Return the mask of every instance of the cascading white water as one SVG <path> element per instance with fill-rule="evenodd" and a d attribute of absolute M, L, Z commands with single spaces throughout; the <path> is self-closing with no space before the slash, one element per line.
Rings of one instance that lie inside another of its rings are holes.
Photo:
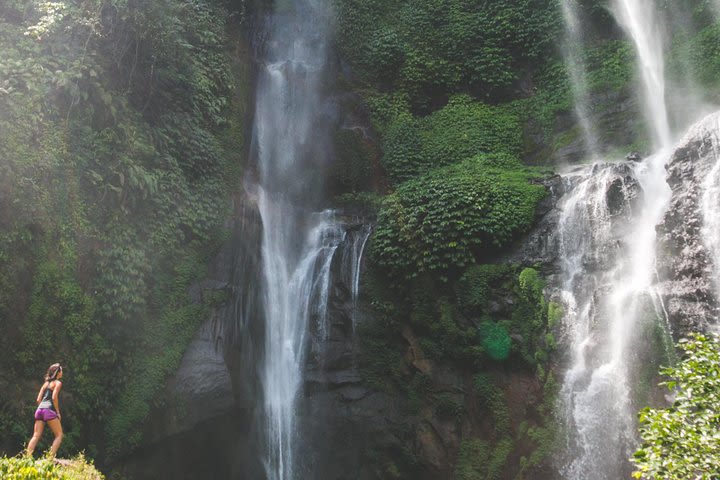
<path fill-rule="evenodd" d="M 621 479 L 627 467 L 627 460 L 635 447 L 635 409 L 632 403 L 631 388 L 635 342 L 642 341 L 635 333 L 638 323 L 649 317 L 659 322 L 663 317 L 662 305 L 655 288 L 655 226 L 660 222 L 670 197 L 670 188 L 656 179 L 663 174 L 667 153 L 663 151 L 641 163 L 627 162 L 596 164 L 568 177 L 570 191 L 564 200 L 559 228 L 562 263 L 562 297 L 566 310 L 565 320 L 566 340 L 571 350 L 571 364 L 564 378 L 560 396 L 562 413 L 569 433 L 565 462 L 560 471 L 564 478 L 577 480 Z"/>
<path fill-rule="evenodd" d="M 582 26 L 578 14 L 577 0 L 562 0 L 562 10 L 565 22 L 565 39 L 563 49 L 566 65 L 571 83 L 574 100 L 575 113 L 583 133 L 586 150 L 590 157 L 597 157 L 598 139 L 589 117 L 588 92 L 586 79 L 587 73 L 582 56 L 583 46 Z"/>
<path fill-rule="evenodd" d="M 266 43 L 267 51 L 258 78 L 254 139 L 259 173 L 258 204 L 263 226 L 262 255 L 264 312 L 266 317 L 264 362 L 260 374 L 264 397 L 264 414 L 266 450 L 264 461 L 267 478 L 274 480 L 291 480 L 304 477 L 298 470 L 298 402 L 303 380 L 303 372 L 309 325 L 315 317 L 320 335 L 326 334 L 328 288 L 332 258 L 344 235 L 331 210 L 316 214 L 312 210 L 324 180 L 318 174 L 318 153 L 327 147 L 328 130 L 322 92 L 326 74 L 328 35 L 330 16 L 329 6 L 321 0 L 298 0 L 272 17 Z"/>
<path fill-rule="evenodd" d="M 291 256 L 289 246 L 302 231 L 289 231 L 283 222 L 287 220 L 287 215 L 295 213 L 289 205 L 268 205 L 267 195 L 261 195 L 260 205 L 265 230 L 263 249 L 266 321 L 265 361 L 262 377 L 264 390 L 268 448 L 266 466 L 267 478 L 280 480 L 297 478 L 295 470 L 297 431 L 296 401 L 302 385 L 304 361 L 309 323 L 313 313 L 317 315 L 320 333 L 326 330 L 327 294 L 332 258 L 343 237 L 343 233 L 334 222 L 332 211 L 306 217 L 309 224 L 298 257 Z"/>
<path fill-rule="evenodd" d="M 596 164 L 568 178 L 569 190 L 563 202 L 563 214 L 559 227 L 562 261 L 562 297 L 567 311 L 565 316 L 566 342 L 570 345 L 571 357 L 560 394 L 560 407 L 567 431 L 567 446 L 560 474 L 568 480 L 614 480 L 628 476 L 628 460 L 636 446 L 635 421 L 636 407 L 633 403 L 633 372 L 640 368 L 636 364 L 643 340 L 637 330 L 644 321 L 666 326 L 666 318 L 661 300 L 655 288 L 657 277 L 655 266 L 656 226 L 662 219 L 671 197 L 671 191 L 665 179 L 665 166 L 670 156 L 671 136 L 665 99 L 663 44 L 651 1 L 645 0 L 612 0 L 612 11 L 635 45 L 643 85 L 646 119 L 651 127 L 651 135 L 658 152 L 639 163 L 627 162 Z"/>
<path fill-rule="evenodd" d="M 701 232 L 703 243 L 709 254 L 711 262 L 711 272 L 715 287 L 715 298 L 720 300 L 720 113 L 715 113 L 699 124 L 706 130 L 701 135 L 711 143 L 710 147 L 714 153 L 716 160 L 714 164 L 702 185 L 702 195 L 700 203 L 703 225 Z M 690 132 L 689 135 L 697 135 L 699 132 Z M 720 320 L 715 323 L 720 328 Z"/>

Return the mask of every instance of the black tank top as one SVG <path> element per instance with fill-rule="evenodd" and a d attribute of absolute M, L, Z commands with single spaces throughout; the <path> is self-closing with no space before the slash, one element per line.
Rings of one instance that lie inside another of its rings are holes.
<path fill-rule="evenodd" d="M 52 400 L 53 392 L 53 388 L 48 386 L 43 393 L 41 401 L 38 408 L 47 408 L 55 411 L 55 409 Z"/>

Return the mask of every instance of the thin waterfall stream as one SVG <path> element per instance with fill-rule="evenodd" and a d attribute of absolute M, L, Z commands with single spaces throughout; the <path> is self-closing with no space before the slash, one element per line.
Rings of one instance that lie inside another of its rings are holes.
<path fill-rule="evenodd" d="M 702 185 L 701 210 L 703 221 L 703 226 L 701 230 L 702 240 L 711 257 L 711 274 L 715 289 L 716 298 L 720 298 L 720 180 L 720 114 L 711 115 L 710 129 L 705 134 L 706 138 L 711 138 L 711 147 L 717 159 Z M 707 124 L 703 125 L 707 128 Z"/>
<path fill-rule="evenodd" d="M 577 0 L 563 0 L 561 5 L 565 24 L 565 36 L 563 44 L 563 51 L 574 98 L 575 98 L 575 114 L 582 130 L 587 154 L 592 158 L 596 157 L 598 153 L 598 140 L 596 131 L 590 120 L 586 68 L 582 57 L 583 47 L 582 23 L 578 15 L 578 5 Z"/>

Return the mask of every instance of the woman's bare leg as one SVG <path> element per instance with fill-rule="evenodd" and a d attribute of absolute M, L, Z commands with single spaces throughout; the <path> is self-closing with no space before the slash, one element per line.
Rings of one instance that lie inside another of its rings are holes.
<path fill-rule="evenodd" d="M 33 435 L 30 440 L 28 444 L 26 452 L 28 456 L 32 456 L 37 445 L 43 433 L 44 429 L 44 422 L 39 420 L 35 420 L 34 429 Z"/>
<path fill-rule="evenodd" d="M 56 418 L 47 422 L 54 434 L 55 438 L 51 446 L 50 453 L 50 457 L 55 457 L 63 438 L 63 432 L 60 420 Z"/>

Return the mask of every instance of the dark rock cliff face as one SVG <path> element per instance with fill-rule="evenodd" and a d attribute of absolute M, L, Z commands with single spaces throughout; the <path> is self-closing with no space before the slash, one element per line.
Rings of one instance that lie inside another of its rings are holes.
<path fill-rule="evenodd" d="M 394 472 L 412 472 L 412 479 L 452 479 L 462 440 L 471 437 L 497 442 L 494 426 L 474 388 L 473 374 L 436 360 L 424 352 L 421 338 L 407 325 L 394 341 L 399 367 L 404 378 L 423 377 L 429 384 L 422 386 L 431 398 L 440 398 L 466 413 L 459 416 L 428 401 L 409 398 L 406 392 L 380 390 L 365 378 L 361 368 L 362 326 L 371 320 L 368 307 L 361 302 L 359 311 L 355 312 L 350 290 L 338 260 L 333 265 L 333 282 L 329 304 L 330 336 L 321 343 L 313 333 L 308 360 L 303 398 L 299 403 L 301 441 L 312 478 L 332 480 L 398 478 Z M 222 294 L 224 298 L 188 348 L 174 377 L 167 384 L 163 408 L 156 409 L 146 427 L 146 445 L 113 469 L 135 479 L 264 478 L 257 432 L 252 432 L 262 395 L 256 378 L 261 352 L 256 350 L 263 333 L 253 281 L 261 275 L 258 265 L 261 224 L 251 199 L 246 197 L 233 226 L 234 234 L 220 254 L 211 279 L 193 287 L 192 295 L 200 302 L 206 296 Z M 524 423 L 532 427 L 540 417 L 539 409 L 545 394 L 534 370 L 498 365 L 487 372 L 507 403 L 510 424 L 514 430 Z M 555 263 L 558 249 L 551 233 L 557 214 L 555 205 L 564 190 L 561 177 L 551 177 L 543 182 L 551 193 L 538 209 L 536 227 L 504 262 L 528 265 Z M 509 318 L 513 305 L 510 300 L 498 302 L 493 314 Z M 516 467 L 522 455 L 530 455 L 533 447 L 520 445 L 508 461 Z M 552 478 L 552 474 L 536 469 L 534 479 Z M 353 314 L 359 329 L 353 329 Z"/>
<path fill-rule="evenodd" d="M 703 192 L 703 181 L 718 160 L 717 132 L 711 128 L 717 125 L 717 114 L 713 114 L 697 124 L 682 141 L 673 154 L 667 166 L 667 179 L 672 191 L 672 199 L 663 221 L 658 227 L 658 273 L 662 282 L 661 291 L 675 336 L 680 337 L 692 331 L 701 331 L 707 328 L 708 322 L 717 318 L 718 300 L 714 294 L 709 253 L 703 243 L 701 232 L 703 221 L 700 204 Z"/>
<path fill-rule="evenodd" d="M 209 279 L 192 287 L 190 294 L 196 302 L 207 302 L 208 298 L 218 299 L 211 317 L 200 329 L 184 354 L 178 370 L 166 385 L 162 406 L 153 410 L 145 429 L 145 445 L 132 455 L 111 466 L 111 470 L 133 479 L 207 479 L 262 478 L 262 466 L 259 461 L 258 448 L 251 427 L 259 390 L 256 369 L 259 353 L 253 338 L 262 338 L 262 325 L 258 320 L 258 289 L 248 288 L 259 275 L 261 222 L 251 197 L 237 199 L 240 206 L 230 226 L 231 236 L 219 254 Z"/>

